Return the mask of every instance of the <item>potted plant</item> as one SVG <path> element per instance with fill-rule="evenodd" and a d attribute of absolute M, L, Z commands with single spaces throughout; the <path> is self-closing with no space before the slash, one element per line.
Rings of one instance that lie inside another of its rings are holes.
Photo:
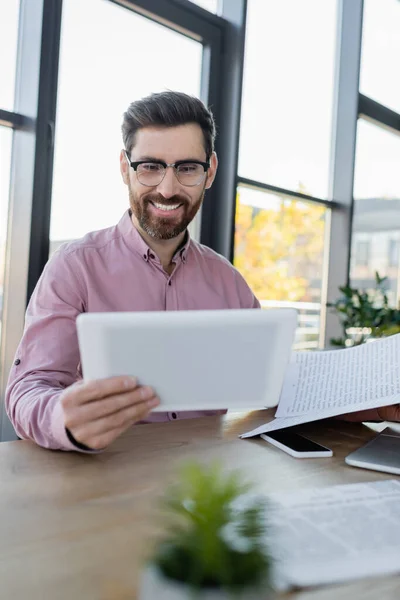
<path fill-rule="evenodd" d="M 219 466 L 205 467 L 196 463 L 185 466 L 178 483 L 170 488 L 162 502 L 167 516 L 167 533 L 156 549 L 143 575 L 139 600 L 154 600 L 159 597 L 165 600 L 223 600 L 228 599 L 259 600 L 269 597 L 270 591 L 269 583 L 271 562 L 266 543 L 267 526 L 266 521 L 266 504 L 249 493 L 250 487 L 242 482 L 238 472 L 225 474 Z"/>
<path fill-rule="evenodd" d="M 342 338 L 331 338 L 330 343 L 334 346 L 347 347 L 361 344 L 368 340 L 400 333 L 400 310 L 390 307 L 386 289 L 387 277 L 381 277 L 375 272 L 375 287 L 372 291 L 360 290 L 347 286 L 339 287 L 343 295 L 333 303 L 328 304 L 339 316 L 343 332 Z"/>

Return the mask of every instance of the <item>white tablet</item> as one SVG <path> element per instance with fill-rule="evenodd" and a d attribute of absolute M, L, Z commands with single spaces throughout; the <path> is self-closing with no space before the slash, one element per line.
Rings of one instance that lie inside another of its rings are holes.
<path fill-rule="evenodd" d="M 83 313 L 77 319 L 77 329 L 84 380 L 98 379 L 120 375 L 137 376 L 140 384 L 153 386 L 161 402 L 156 411 L 271 407 L 277 405 L 282 387 L 285 370 L 289 361 L 297 323 L 297 312 L 293 309 L 248 310 Z"/>

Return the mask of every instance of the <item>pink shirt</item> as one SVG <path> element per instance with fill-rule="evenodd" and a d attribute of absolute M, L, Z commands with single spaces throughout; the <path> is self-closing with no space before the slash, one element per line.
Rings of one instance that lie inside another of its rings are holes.
<path fill-rule="evenodd" d="M 61 246 L 47 264 L 33 294 L 27 309 L 24 333 L 16 353 L 15 362 L 10 372 L 5 401 L 7 412 L 17 433 L 21 438 L 32 439 L 41 446 L 54 449 L 73 450 L 78 449 L 69 440 L 65 430 L 62 409 L 59 398 L 62 391 L 81 377 L 80 360 L 75 321 L 79 313 L 86 312 L 259 308 L 259 303 L 243 279 L 230 262 L 210 249 L 188 238 L 186 244 L 174 256 L 175 268 L 171 277 L 164 271 L 159 260 L 147 245 L 134 227 L 127 210 L 117 226 L 88 234 L 82 239 Z M 152 413 L 148 421 L 158 421 L 202 416 L 216 413 L 211 411 L 171 413 Z"/>

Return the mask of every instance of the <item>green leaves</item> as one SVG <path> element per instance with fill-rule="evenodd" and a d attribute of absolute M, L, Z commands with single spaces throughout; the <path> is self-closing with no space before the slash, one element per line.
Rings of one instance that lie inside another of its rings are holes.
<path fill-rule="evenodd" d="M 196 463 L 184 465 L 179 482 L 169 489 L 163 501 L 163 506 L 167 520 L 167 533 L 152 562 L 161 570 L 166 577 L 186 583 L 193 589 L 213 588 L 224 589 L 236 592 L 246 587 L 254 586 L 267 579 L 270 561 L 266 548 L 266 503 L 250 495 L 250 487 L 242 481 L 239 472 L 227 474 L 217 465 L 204 467 Z"/>
<path fill-rule="evenodd" d="M 370 337 L 379 337 L 391 335 L 400 332 L 400 311 L 389 306 L 389 302 L 386 288 L 388 277 L 381 277 L 375 272 L 375 287 L 372 291 L 360 290 L 346 286 L 339 287 L 342 295 L 336 302 L 328 304 L 338 314 L 343 330 L 343 337 L 330 339 L 330 343 L 334 346 L 351 346 L 360 344 Z"/>

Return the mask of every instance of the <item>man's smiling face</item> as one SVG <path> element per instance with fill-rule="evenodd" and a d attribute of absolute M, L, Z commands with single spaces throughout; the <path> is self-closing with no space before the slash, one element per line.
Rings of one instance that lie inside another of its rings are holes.
<path fill-rule="evenodd" d="M 129 165 L 125 155 L 121 152 L 121 170 L 123 178 L 129 189 L 130 205 L 134 219 L 141 230 L 155 239 L 160 240 L 171 240 L 184 232 L 197 213 L 203 201 L 205 189 L 210 187 L 215 177 L 217 162 L 215 154 L 210 157 L 210 167 L 207 172 L 201 171 L 199 185 L 188 186 L 181 183 L 176 176 L 173 168 L 167 168 L 163 180 L 157 185 L 149 187 L 139 181 L 138 174 Z M 157 126 L 139 129 L 135 136 L 135 141 L 129 157 L 130 161 L 162 161 L 168 164 L 184 161 L 207 161 L 202 130 L 200 126 L 194 123 L 170 127 Z"/>

